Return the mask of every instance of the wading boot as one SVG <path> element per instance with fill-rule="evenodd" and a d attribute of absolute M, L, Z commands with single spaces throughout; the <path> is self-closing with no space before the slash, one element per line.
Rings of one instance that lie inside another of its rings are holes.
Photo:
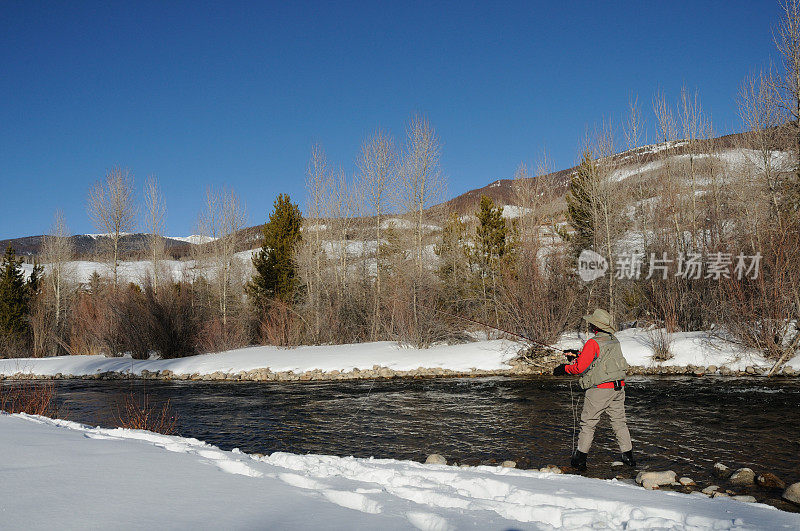
<path fill-rule="evenodd" d="M 586 470 L 587 466 L 586 462 L 587 458 L 587 454 L 578 450 L 572 455 L 570 464 L 574 468 L 578 470 L 582 471 Z"/>
<path fill-rule="evenodd" d="M 632 450 L 627 451 L 621 454 L 621 460 L 624 464 L 630 466 L 630 467 L 634 467 L 636 466 L 636 462 L 633 456 Z"/>

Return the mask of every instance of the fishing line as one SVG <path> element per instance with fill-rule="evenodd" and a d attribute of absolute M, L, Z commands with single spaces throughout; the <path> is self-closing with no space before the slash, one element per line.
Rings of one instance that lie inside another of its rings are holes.
<path fill-rule="evenodd" d="M 342 429 L 349 425 L 355 417 L 359 415 L 362 410 L 364 406 L 368 401 L 375 382 L 378 378 L 373 378 L 372 380 L 367 394 L 362 401 L 359 407 L 343 425 L 341 425 L 339 429 Z"/>
<path fill-rule="evenodd" d="M 435 312 L 458 319 L 459 319 L 493 329 L 506 334 L 517 337 L 540 347 L 557 352 L 561 352 L 561 350 L 552 346 L 533 339 L 527 336 L 517 333 L 474 319 L 457 314 L 452 313 L 441 310 L 434 307 L 428 306 L 417 301 L 416 305 L 431 311 Z"/>
<path fill-rule="evenodd" d="M 577 405 L 574 399 L 573 387 L 573 383 L 570 378 L 569 383 L 570 393 L 573 422 L 572 427 L 572 455 L 576 454 L 575 453 L 575 439 L 577 419 Z"/>

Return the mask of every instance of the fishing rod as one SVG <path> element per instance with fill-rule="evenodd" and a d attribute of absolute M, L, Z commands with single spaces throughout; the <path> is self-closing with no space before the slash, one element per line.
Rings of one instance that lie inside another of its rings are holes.
<path fill-rule="evenodd" d="M 496 330 L 512 336 L 520 338 L 543 348 L 555 351 L 561 353 L 563 351 L 554 347 L 533 339 L 524 335 L 517 333 L 480 321 L 474 319 L 451 313 L 425 305 L 417 301 L 416 304 L 421 307 L 445 315 L 466 321 Z"/>

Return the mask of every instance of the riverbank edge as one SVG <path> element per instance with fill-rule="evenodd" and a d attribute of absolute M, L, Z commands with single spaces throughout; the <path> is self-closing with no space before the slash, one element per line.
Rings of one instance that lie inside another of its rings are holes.
<path fill-rule="evenodd" d="M 468 378 L 498 376 L 510 377 L 551 375 L 552 369 L 532 365 L 518 359 L 510 360 L 511 367 L 507 369 L 471 369 L 467 371 L 442 368 L 427 368 L 421 367 L 411 370 L 396 370 L 383 366 L 376 365 L 371 369 L 354 369 L 350 371 L 324 371 L 317 369 L 302 372 L 286 371 L 273 372 L 270 368 L 260 368 L 232 373 L 219 371 L 207 374 L 193 373 L 183 373 L 177 374 L 170 370 L 154 371 L 143 370 L 138 373 L 112 371 L 78 375 L 58 373 L 53 375 L 41 375 L 20 372 L 10 375 L 0 375 L 0 380 L 60 380 L 65 379 L 100 380 L 128 380 L 132 379 L 173 381 L 274 382 L 337 381 L 348 380 L 458 378 Z M 768 368 L 748 365 L 744 370 L 732 370 L 726 367 L 687 365 L 689 366 L 631 366 L 628 372 L 628 376 L 680 376 L 753 377 L 766 376 Z M 795 371 L 788 366 L 775 373 L 774 377 L 800 377 L 800 371 Z"/>

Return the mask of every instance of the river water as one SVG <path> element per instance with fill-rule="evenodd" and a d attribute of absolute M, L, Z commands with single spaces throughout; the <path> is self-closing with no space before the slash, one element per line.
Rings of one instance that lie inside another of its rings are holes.
<path fill-rule="evenodd" d="M 177 416 L 177 434 L 201 439 L 219 447 L 266 454 L 276 451 L 422 460 L 430 453 L 440 453 L 450 461 L 473 464 L 514 459 L 525 467 L 568 464 L 573 438 L 573 404 L 580 411 L 582 393 L 575 382 L 571 391 L 569 380 L 552 378 L 486 378 L 290 383 L 250 383 L 68 380 L 55 382 L 60 409 L 72 420 L 93 425 L 113 426 L 116 407 L 127 394 L 147 392 L 153 405 L 168 400 Z M 789 483 L 800 480 L 800 381 L 792 380 L 668 377 L 631 377 L 626 388 L 628 421 L 641 469 L 671 469 L 702 484 L 723 484 L 711 477 L 710 468 L 718 460 L 734 468 L 745 466 L 774 473 Z M 597 478 L 630 473 L 610 466 L 619 454 L 607 418 L 598 427 L 586 474 Z M 750 489 L 761 500 L 780 506 L 779 494 Z"/>

